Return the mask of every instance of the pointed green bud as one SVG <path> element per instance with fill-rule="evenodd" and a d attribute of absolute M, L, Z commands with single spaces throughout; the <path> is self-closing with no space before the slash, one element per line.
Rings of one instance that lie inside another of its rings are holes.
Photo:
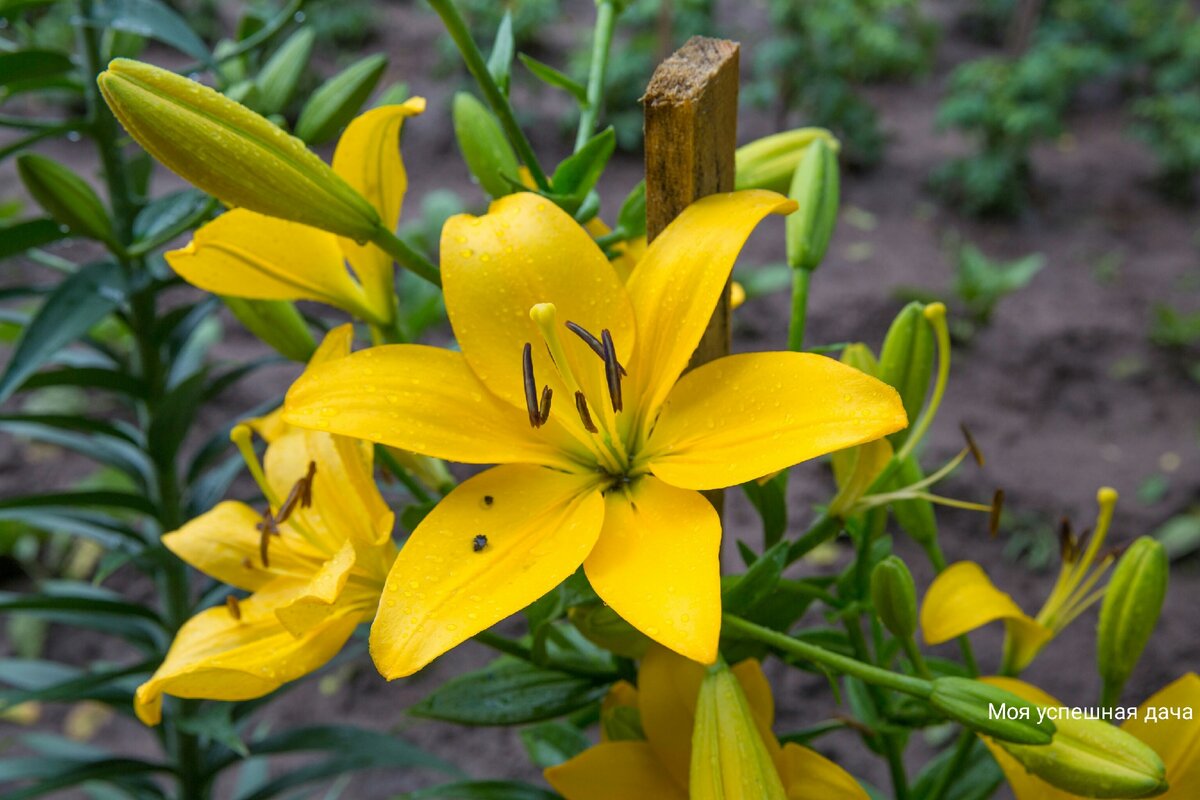
<path fill-rule="evenodd" d="M 316 348 L 316 343 L 307 325 L 293 303 L 289 301 L 263 300 L 223 297 L 224 303 L 244 327 L 262 341 L 290 360 L 307 363 Z"/>
<path fill-rule="evenodd" d="M 326 81 L 313 93 L 301 111 L 295 127 L 295 134 L 304 141 L 316 145 L 330 141 L 344 128 L 359 111 L 370 95 L 387 67 L 387 59 L 382 55 L 376 54 L 361 59 Z"/>
<path fill-rule="evenodd" d="M 619 656 L 636 659 L 643 658 L 650 640 L 643 634 L 623 619 L 608 605 L 575 606 L 568 611 L 568 619 L 584 637 L 593 643 Z"/>
<path fill-rule="evenodd" d="M 1132 735 L 1109 723 L 1093 718 L 1074 718 L 1065 707 L 1050 707 L 1043 709 L 1055 716 L 1056 731 L 1050 744 L 1039 746 L 1023 745 L 1000 741 L 996 742 L 1031 773 L 1056 787 L 1081 796 L 1096 798 L 1142 798 L 1162 794 L 1167 788 L 1165 765 L 1155 751 Z"/>
<path fill-rule="evenodd" d="M 934 680 L 928 702 L 949 718 L 981 734 L 989 736 L 1003 742 L 1013 742 L 1028 745 L 1046 745 L 1050 743 L 1055 731 L 1055 724 L 1039 715 L 1038 706 L 1006 690 L 976 680 L 954 677 L 942 677 Z"/>
<path fill-rule="evenodd" d="M 103 203 L 97 194 L 84 180 L 63 164 L 46 157 L 34 154 L 24 154 L 17 159 L 18 172 L 22 182 L 30 194 L 49 215 L 77 236 L 85 236 L 114 246 L 115 237 L 111 222 Z"/>
<path fill-rule="evenodd" d="M 880 356 L 879 378 L 896 389 L 899 393 L 910 422 L 916 420 L 928 395 L 934 367 L 935 343 L 932 329 L 924 314 L 924 304 L 913 302 L 905 306 L 893 321 L 884 340 Z M 900 447 L 909 433 L 910 427 L 893 434 L 889 438 L 895 446 Z"/>
<path fill-rule="evenodd" d="M 255 79 L 258 90 L 259 106 L 265 114 L 283 113 L 290 101 L 309 62 L 316 36 L 315 28 L 305 27 L 298 30 L 285 41 L 266 62 Z"/>
<path fill-rule="evenodd" d="M 735 154 L 736 174 L 735 189 L 766 189 L 780 193 L 786 193 L 790 187 L 794 173 L 808 145 L 818 138 L 826 140 L 835 152 L 840 148 L 837 139 L 825 128 L 808 127 L 778 133 L 756 140 L 738 148 Z"/>
<path fill-rule="evenodd" d="M 1144 536 L 1137 539 L 1119 560 L 1106 589 L 1100 613 L 1097 641 L 1097 664 L 1104 683 L 1103 702 L 1106 706 L 1114 704 L 1137 663 L 1157 623 L 1166 593 L 1170 562 L 1160 541 Z"/>
<path fill-rule="evenodd" d="M 879 363 L 868 345 L 861 343 L 851 343 L 843 349 L 840 361 L 845 364 L 873 377 L 878 377 Z"/>
<path fill-rule="evenodd" d="M 743 800 L 750 797 L 759 800 L 786 800 L 786 794 L 779 774 L 756 726 L 741 685 L 727 666 L 722 663 L 710 667 L 700 687 L 693 731 L 689 784 L 689 797 L 693 800 Z"/>
<path fill-rule="evenodd" d="M 936 541 L 938 534 L 936 516 L 931 502 L 923 497 L 892 502 L 891 509 L 897 523 L 903 531 L 919 544 L 927 546 Z M 895 489 L 915 484 L 925 479 L 925 475 L 915 457 L 911 455 L 901 461 L 891 482 L 891 487 Z"/>
<path fill-rule="evenodd" d="M 819 266 L 827 250 L 837 219 L 839 200 L 839 177 L 836 151 L 825 138 L 816 138 L 806 147 L 794 173 L 788 196 L 799 203 L 798 210 L 785 218 L 787 262 L 794 268 L 812 271 Z"/>
<path fill-rule="evenodd" d="M 374 207 L 301 142 L 255 112 L 194 81 L 138 61 L 116 59 L 97 79 L 105 100 L 131 136 L 157 160 L 189 182 L 228 205 L 310 225 L 362 242 L 373 239 L 380 227 L 380 219 Z"/>
<path fill-rule="evenodd" d="M 454 96 L 452 112 L 455 134 L 464 160 L 470 172 L 487 194 L 496 199 L 514 192 L 514 187 L 509 180 L 517 180 L 519 169 L 517 157 L 495 117 L 476 97 L 466 92 L 459 92 Z"/>
<path fill-rule="evenodd" d="M 908 568 L 899 557 L 892 555 L 879 562 L 872 571 L 870 584 L 872 601 L 877 614 L 884 627 L 895 636 L 902 639 L 910 639 L 915 634 L 917 626 L 917 606 L 914 581 Z"/>

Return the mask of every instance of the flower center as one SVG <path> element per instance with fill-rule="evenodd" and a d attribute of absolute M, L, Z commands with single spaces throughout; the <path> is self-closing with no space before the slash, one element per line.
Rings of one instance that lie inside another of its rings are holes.
<path fill-rule="evenodd" d="M 556 307 L 551 303 L 539 303 L 530 308 L 530 318 L 537 326 L 556 372 L 567 390 L 573 394 L 575 411 L 583 431 L 570 424 L 563 426 L 595 456 L 599 468 L 613 476 L 624 476 L 628 472 L 630 460 L 618 428 L 616 417 L 624 408 L 621 380 L 628 373 L 618 360 L 612 336 L 608 329 L 603 329 L 598 337 L 577 323 L 568 320 L 564 326 L 579 338 L 604 363 L 604 380 L 608 395 L 607 408 L 595 405 L 596 398 L 589 399 L 573 370 L 558 328 Z M 523 371 L 524 391 L 530 424 L 535 429 L 542 428 L 549 419 L 554 391 L 549 385 L 544 385 L 539 393 L 532 359 L 532 343 L 526 342 L 523 349 Z"/>

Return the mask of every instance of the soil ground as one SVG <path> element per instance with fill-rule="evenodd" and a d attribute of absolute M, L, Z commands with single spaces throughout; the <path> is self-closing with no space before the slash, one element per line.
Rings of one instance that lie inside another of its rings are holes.
<path fill-rule="evenodd" d="M 964 468 L 941 488 L 950 496 L 987 501 L 996 487 L 1004 487 L 1010 508 L 1047 536 L 1062 514 L 1090 527 L 1097 487 L 1110 484 L 1122 492 L 1111 542 L 1125 544 L 1200 501 L 1200 388 L 1174 359 L 1149 343 L 1147 336 L 1153 305 L 1167 301 L 1195 309 L 1200 298 L 1195 210 L 1166 205 L 1148 186 L 1154 164 L 1125 131 L 1126 121 L 1105 103 L 1075 109 L 1069 139 L 1036 153 L 1037 189 L 1033 206 L 1016 221 L 979 223 L 936 204 L 923 187 L 927 174 L 963 143 L 933 130 L 933 117 L 950 68 L 980 51 L 955 35 L 951 22 L 964 4 L 937 1 L 926 9 L 946 24 L 936 66 L 929 77 L 869 90 L 889 137 L 886 157 L 878 170 L 844 177 L 844 213 L 827 260 L 813 280 L 809 329 L 811 343 L 863 340 L 877 347 L 905 288 L 946 289 L 953 271 L 944 238 L 953 230 L 997 258 L 1043 253 L 1047 265 L 1028 288 L 1002 302 L 991 324 L 966 348 L 957 349 L 946 403 L 924 457 L 927 465 L 941 464 L 962 446 L 957 422 L 967 422 L 988 458 L 985 469 Z M 486 663 L 491 654 L 468 643 L 412 679 L 386 684 L 363 655 L 340 670 L 335 681 L 304 683 L 269 708 L 262 722 L 274 728 L 335 721 L 400 732 L 406 739 L 460 764 L 474 777 L 536 779 L 514 731 L 463 728 L 408 718 L 403 711 L 444 680 Z M 390 73 L 430 99 L 430 110 L 407 129 L 404 152 L 410 175 L 409 209 L 433 188 L 450 188 L 478 200 L 455 149 L 447 111 L 452 84 L 429 76 L 431 43 L 439 29 L 435 18 L 404 6 L 382 10 L 376 48 L 394 55 Z M 1162 622 L 1125 694 L 1126 703 L 1137 703 L 1179 674 L 1200 668 L 1194 598 L 1200 595 L 1200 559 L 1175 562 Z M 951 511 L 940 518 L 943 542 L 950 560 L 975 559 L 1027 610 L 1034 611 L 1050 589 L 1058 557 L 1040 571 L 1012 557 L 1009 539 L 990 540 L 982 515 Z M 1093 664 L 1094 610 L 1056 639 L 1027 675 L 1069 705 L 1092 705 L 1100 688 Z M 0 496 L 47 488 L 84 474 L 82 465 L 0 438 Z M 777 731 L 793 730 L 840 713 L 823 679 L 769 665 L 778 708 Z M 782 294 L 753 299 L 737 313 L 736 350 L 778 349 L 784 345 L 788 298 Z M 204 419 L 211 427 L 281 393 L 294 372 L 281 368 L 226 394 Z M 799 534 L 831 485 L 827 468 L 815 462 L 792 470 L 790 536 Z M 852 734 L 833 734 L 817 747 L 875 785 L 886 785 L 886 771 Z M 76 664 L 119 655 L 106 640 L 56 630 L 47 643 L 46 657 Z M 434 781 L 432 774 L 379 771 L 356 776 L 346 796 L 381 798 Z M 726 519 L 727 556 L 733 566 L 735 538 L 757 539 L 758 521 L 740 494 L 732 491 Z M 720 18 L 749 53 L 761 38 L 762 15 L 722 2 Z M 745 249 L 742 264 L 770 263 L 782 258 L 782 225 L 765 223 Z M 133 723 L 115 719 L 100 735 L 124 751 L 150 754 L 156 746 L 150 734 Z M 604 178 L 604 197 L 622 197 L 641 175 L 640 155 L 620 155 Z M 242 360 L 262 352 L 263 347 L 230 325 L 218 356 Z M 984 669 L 998 665 L 1001 632 L 990 628 L 976 637 Z M 772 130 L 767 115 L 747 109 L 742 116 L 742 141 Z M 535 140 L 541 151 L 557 155 L 567 147 L 549 123 L 537 126 Z M 914 546 L 897 536 L 897 545 L 924 588 L 931 576 Z M 555 28 L 585 30 L 591 4 L 579 3 Z M 1166 480 L 1162 496 L 1139 499 L 1139 488 L 1154 475 Z M 836 552 L 832 561 L 801 565 L 806 572 L 832 572 L 846 553 Z M 66 148 L 57 156 L 86 167 L 90 154 Z M 134 596 L 152 598 L 149 588 L 115 577 Z M 911 753 L 914 771 L 930 750 L 920 741 Z M 50 708 L 42 725 L 60 725 L 65 710 Z M 0 195 L 14 186 L 10 170 L 0 174 Z M 1119 266 L 1103 280 L 1097 275 L 1101 262 Z M 555 100 L 531 97 L 537 108 L 556 108 Z"/>

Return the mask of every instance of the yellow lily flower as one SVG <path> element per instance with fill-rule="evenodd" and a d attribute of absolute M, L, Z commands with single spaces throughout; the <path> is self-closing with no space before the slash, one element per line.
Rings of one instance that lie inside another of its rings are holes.
<path fill-rule="evenodd" d="M 484 217 L 457 216 L 445 223 L 441 248 L 446 307 L 462 352 L 416 345 L 377 346 L 313 369 L 294 383 L 285 400 L 284 419 L 293 424 L 360 438 L 455 461 L 498 465 L 461 484 L 430 513 L 407 541 L 388 579 L 387 602 L 372 627 L 371 646 L 377 667 L 389 680 L 411 674 L 462 641 L 538 599 L 582 565 L 602 600 L 649 637 L 701 663 L 715 660 L 720 626 L 719 517 L 698 490 L 732 486 L 836 449 L 880 437 L 907 424 L 900 400 L 892 388 L 824 356 L 798 353 L 755 353 L 724 357 L 682 375 L 716 304 L 742 244 L 760 219 L 795 207 L 776 193 L 752 191 L 707 197 L 689 208 L 651 244 L 626 286 L 584 229 L 551 202 L 527 192 L 500 198 Z"/>
<path fill-rule="evenodd" d="M 314 300 L 335 306 L 375 324 L 389 324 L 395 313 L 392 257 L 373 244 L 362 244 L 318 228 L 237 207 L 198 229 L 192 240 L 183 248 L 165 253 L 167 262 L 183 279 L 204 290 L 233 297 L 270 300 Z M 369 202 L 389 229 L 396 228 L 408 182 L 398 146 L 403 120 L 424 111 L 425 99 L 415 97 L 401 104 L 384 106 L 365 112 L 350 123 L 338 143 L 333 160 L 333 171 Z"/>
<path fill-rule="evenodd" d="M 1098 493 L 1099 514 L 1095 530 L 1085 547 L 1064 529 L 1062 546 L 1063 564 L 1055 586 L 1035 618 L 1027 615 L 1009 595 L 996 587 L 977 563 L 966 561 L 952 564 L 934 579 L 922 603 L 921 622 L 927 644 L 940 644 L 995 621 L 1003 620 L 1007 628 L 1002 673 L 1014 676 L 1026 668 L 1049 641 L 1089 607 L 1103 597 L 1104 588 L 1095 588 L 1115 558 L 1110 554 L 1101 556 L 1100 551 L 1108 532 L 1118 495 L 1112 488 L 1102 488 Z"/>
<path fill-rule="evenodd" d="M 603 704 L 601 743 L 561 765 L 544 770 L 546 779 L 567 800 L 683 800 L 700 795 L 699 786 L 689 791 L 694 734 L 697 723 L 697 701 L 706 669 L 663 648 L 651 646 L 640 666 L 637 689 L 624 681 L 614 685 Z M 772 732 L 774 709 L 772 692 L 758 661 L 746 660 L 731 668 L 744 695 L 756 730 L 777 771 L 788 800 L 866 800 L 868 795 L 851 775 L 815 751 L 793 743 L 781 746 Z M 610 737 L 614 718 L 635 720 L 634 726 L 624 725 L 624 732 Z M 637 734 L 637 720 L 644 735 L 634 738 L 627 731 Z"/>
<path fill-rule="evenodd" d="M 362 442 L 319 432 L 284 427 L 273 417 L 263 421 L 273 435 L 265 455 L 265 473 L 253 459 L 249 465 L 269 501 L 266 514 L 240 502 L 226 501 L 162 538 L 165 546 L 191 566 L 251 595 L 242 601 L 230 594 L 226 604 L 200 612 L 181 627 L 160 668 L 136 691 L 135 710 L 142 721 L 151 726 L 160 722 L 163 693 L 186 698 L 241 700 L 259 697 L 322 666 L 340 650 L 358 624 L 373 617 L 397 548 L 392 541 L 393 515 L 378 492 L 372 473 L 373 449 Z M 313 366 L 348 354 L 352 332 L 349 324 L 332 332 L 313 357 Z M 248 429 L 235 430 L 235 438 L 249 435 Z"/>
<path fill-rule="evenodd" d="M 1158 691 L 1140 706 L 1136 717 L 1125 720 L 1119 727 L 1152 749 L 1161 759 L 1166 769 L 1167 792 L 1157 795 L 1162 800 L 1190 800 L 1200 796 L 1200 718 L 1196 718 L 1196 710 L 1200 708 L 1200 675 L 1191 671 Z M 990 739 L 983 737 L 984 742 L 1000 766 L 1017 800 L 1079 800 L 1084 797 L 1055 787 L 1028 772 L 1018 761 Z M 1016 679 L 995 677 L 982 680 L 1010 691 L 1032 702 L 1049 706 L 1062 706 L 1054 697 L 1034 686 Z M 1191 719 L 1184 719 L 1171 716 L 1158 717 L 1156 721 L 1147 721 L 1147 709 L 1163 708 L 1192 709 Z"/>

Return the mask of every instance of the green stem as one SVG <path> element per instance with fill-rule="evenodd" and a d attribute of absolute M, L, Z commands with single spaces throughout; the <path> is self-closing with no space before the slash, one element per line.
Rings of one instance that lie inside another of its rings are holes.
<path fill-rule="evenodd" d="M 794 638 L 727 613 L 723 617 L 723 632 L 758 641 L 790 655 L 804 659 L 839 673 L 855 677 L 871 685 L 889 689 L 923 699 L 929 698 L 933 688 L 929 681 L 893 672 Z"/>
<path fill-rule="evenodd" d="M 252 35 L 238 42 L 236 46 L 225 52 L 218 58 L 213 59 L 212 63 L 206 63 L 197 61 L 175 70 L 176 74 L 189 75 L 229 61 L 253 50 L 272 37 L 293 20 L 303 4 L 305 0 L 292 0 L 260 29 Z"/>
<path fill-rule="evenodd" d="M 439 268 L 430 260 L 410 246 L 388 229 L 380 226 L 372 242 L 386 252 L 401 266 L 437 287 L 441 288 L 441 280 Z"/>
<path fill-rule="evenodd" d="M 405 486 L 419 503 L 431 503 L 432 498 L 420 483 L 411 476 L 408 472 L 383 445 L 377 445 L 376 451 L 380 459 L 391 473 Z"/>
<path fill-rule="evenodd" d="M 794 563 L 820 545 L 836 537 L 843 527 L 840 519 L 823 513 L 813 523 L 805 533 L 789 546 L 787 558 L 787 565 Z"/>
<path fill-rule="evenodd" d="M 913 636 L 908 636 L 901 639 L 901 644 L 904 651 L 919 676 L 927 680 L 932 680 L 932 676 L 915 640 Z"/>
<path fill-rule="evenodd" d="M 581 110 L 578 130 L 574 149 L 577 153 L 592 136 L 603 98 L 606 72 L 617 15 L 616 5 L 613 0 L 597 0 L 597 16 L 586 93 L 587 103 Z"/>
<path fill-rule="evenodd" d="M 905 800 L 908 792 L 907 777 L 903 760 L 903 748 L 900 740 L 895 734 L 876 732 L 882 743 L 892 782 L 895 800 Z M 849 639 L 859 661 L 868 662 L 872 660 L 857 617 L 847 617 L 843 620 Z M 877 685 L 867 684 L 868 697 L 877 717 L 885 717 L 887 706 L 887 699 Z M 860 561 L 866 560 L 861 550 L 858 557 Z"/>
<path fill-rule="evenodd" d="M 940 774 L 925 800 L 942 800 L 965 763 L 975 742 L 976 734 L 968 729 L 964 729 L 959 735 L 955 748 L 950 760 Z"/>
<path fill-rule="evenodd" d="M 508 98 L 496 83 L 487 67 L 486 61 L 471 35 L 466 23 L 452 0 L 428 0 L 429 4 L 441 18 L 445 27 L 459 50 L 469 71 L 477 82 L 517 152 L 539 189 L 546 191 L 550 189 L 550 184 L 538 161 L 531 145 L 520 127 Z"/>
<path fill-rule="evenodd" d="M 804 269 L 792 269 L 792 293 L 791 314 L 788 333 L 788 349 L 797 352 L 802 351 L 806 325 L 809 290 L 811 273 Z"/>

